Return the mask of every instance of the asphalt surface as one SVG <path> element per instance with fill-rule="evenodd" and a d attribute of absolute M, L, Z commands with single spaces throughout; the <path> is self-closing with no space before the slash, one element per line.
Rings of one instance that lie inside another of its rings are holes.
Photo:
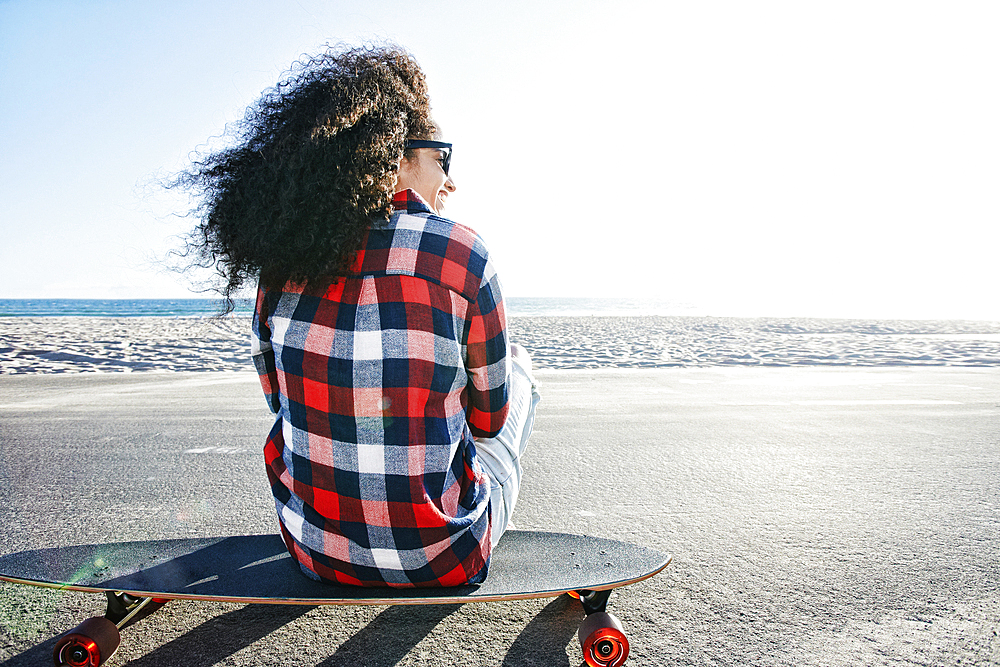
<path fill-rule="evenodd" d="M 1000 369 L 902 368 L 889 369 L 745 368 L 540 372 L 543 393 L 515 520 L 518 528 L 580 533 L 630 541 L 674 554 L 674 563 L 659 576 L 616 593 L 610 605 L 630 633 L 633 665 L 1000 665 Z M 0 552 L 86 543 L 277 531 L 260 453 L 271 420 L 253 375 L 220 373 L 137 374 L 0 376 Z M 108 666 L 304 665 L 513 665 L 578 666 L 583 661 L 575 635 L 582 613 L 574 600 L 562 599 L 422 607 L 293 607 L 174 602 L 124 632 L 122 646 Z M 103 601 L 94 596 L 0 583 L 0 660 L 9 665 L 47 665 L 56 637 L 90 615 L 103 613 Z"/>

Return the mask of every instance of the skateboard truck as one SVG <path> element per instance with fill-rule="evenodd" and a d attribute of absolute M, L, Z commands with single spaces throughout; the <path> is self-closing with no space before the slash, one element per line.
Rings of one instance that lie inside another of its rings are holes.
<path fill-rule="evenodd" d="M 629 643 L 619 619 L 606 611 L 611 590 L 595 591 L 582 590 L 572 595 L 580 600 L 586 615 L 578 631 L 578 636 L 586 663 L 591 667 L 619 667 L 625 663 L 629 653 Z"/>
<path fill-rule="evenodd" d="M 120 644 L 120 630 L 130 624 L 148 615 L 165 604 L 168 600 L 150 597 L 137 597 L 121 592 L 107 591 L 107 610 L 104 617 L 93 617 L 86 620 L 61 638 L 56 644 L 53 650 L 53 662 L 58 667 L 99 667 L 114 654 Z"/>

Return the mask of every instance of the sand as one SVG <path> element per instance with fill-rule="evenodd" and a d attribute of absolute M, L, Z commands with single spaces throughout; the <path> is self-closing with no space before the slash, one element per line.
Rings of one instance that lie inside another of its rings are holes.
<path fill-rule="evenodd" d="M 537 368 L 568 369 L 751 366 L 1000 366 L 1000 323 L 974 322 L 881 322 L 854 320 L 796 320 L 689 317 L 523 317 L 510 320 L 511 339 L 527 347 Z M 194 371 L 230 371 L 253 370 L 249 358 L 249 320 L 245 317 L 215 318 L 181 317 L 90 318 L 86 317 L 16 318 L 0 318 L 0 374 L 88 372 Z"/>

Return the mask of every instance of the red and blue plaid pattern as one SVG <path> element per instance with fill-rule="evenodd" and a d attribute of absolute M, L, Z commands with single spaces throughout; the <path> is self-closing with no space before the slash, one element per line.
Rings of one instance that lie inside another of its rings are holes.
<path fill-rule="evenodd" d="M 289 283 L 282 292 L 259 291 L 253 326 L 253 356 L 268 403 L 278 417 L 264 447 L 267 469 L 286 545 L 299 562 L 322 579 L 348 585 L 412 587 L 449 586 L 480 582 L 485 578 L 490 554 L 489 480 L 477 460 L 473 436 L 492 437 L 500 431 L 506 417 L 510 365 L 504 308 L 497 278 L 484 244 L 474 231 L 434 215 L 414 191 L 397 192 L 391 221 L 372 228 L 348 278 L 314 288 Z"/>

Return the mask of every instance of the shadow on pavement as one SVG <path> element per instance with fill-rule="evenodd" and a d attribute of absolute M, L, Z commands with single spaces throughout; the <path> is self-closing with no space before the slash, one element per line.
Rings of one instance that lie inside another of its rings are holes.
<path fill-rule="evenodd" d="M 554 600 L 538 613 L 519 635 L 508 651 L 503 663 L 503 667 L 523 667 L 537 665 L 541 667 L 568 667 L 570 663 L 565 649 L 571 642 L 575 641 L 578 628 L 584 617 L 583 609 L 579 602 L 563 594 Z"/>
<path fill-rule="evenodd" d="M 213 618 L 141 657 L 127 663 L 127 667 L 156 667 L 172 664 L 183 664 L 189 667 L 208 667 L 224 660 L 312 610 L 314 606 L 272 605 L 248 605 Z M 440 623 L 463 605 L 443 605 L 393 606 L 386 609 L 346 641 L 316 667 L 334 667 L 347 664 L 363 664 L 367 667 L 390 667 L 396 665 Z M 508 650 L 502 664 L 506 667 L 571 667 L 565 648 L 576 640 L 577 629 L 584 616 L 580 604 L 567 596 L 560 596 L 548 604 L 524 627 Z M 50 664 L 52 652 L 58 637 L 53 637 L 0 664 L 0 667 L 33 667 Z"/>
<path fill-rule="evenodd" d="M 282 605 L 247 605 L 236 610 L 217 616 L 138 659 L 126 663 L 128 667 L 160 667 L 164 665 L 185 665 L 189 667 L 208 667 L 239 651 L 312 610 L 314 606 Z"/>
<path fill-rule="evenodd" d="M 331 667 L 354 664 L 370 667 L 392 667 L 402 659 L 445 618 L 459 609 L 461 604 L 445 605 L 393 606 L 382 612 L 366 626 L 342 644 L 335 653 L 316 667 Z"/>
<path fill-rule="evenodd" d="M 239 651 L 310 611 L 313 606 L 271 605 L 247 605 L 236 610 L 217 616 L 138 659 L 125 663 L 130 667 L 162 667 L 162 665 L 181 664 L 191 667 L 208 667 Z M 52 655 L 56 642 L 63 635 L 58 635 L 19 654 L 2 663 L 0 667 L 36 667 L 52 664 Z M 127 630 L 123 637 L 123 644 L 129 641 Z"/>
<path fill-rule="evenodd" d="M 0 664 L 0 667 L 38 667 L 52 664 L 52 655 L 54 648 L 59 636 L 50 639 L 27 650 L 18 655 L 12 657 Z"/>

